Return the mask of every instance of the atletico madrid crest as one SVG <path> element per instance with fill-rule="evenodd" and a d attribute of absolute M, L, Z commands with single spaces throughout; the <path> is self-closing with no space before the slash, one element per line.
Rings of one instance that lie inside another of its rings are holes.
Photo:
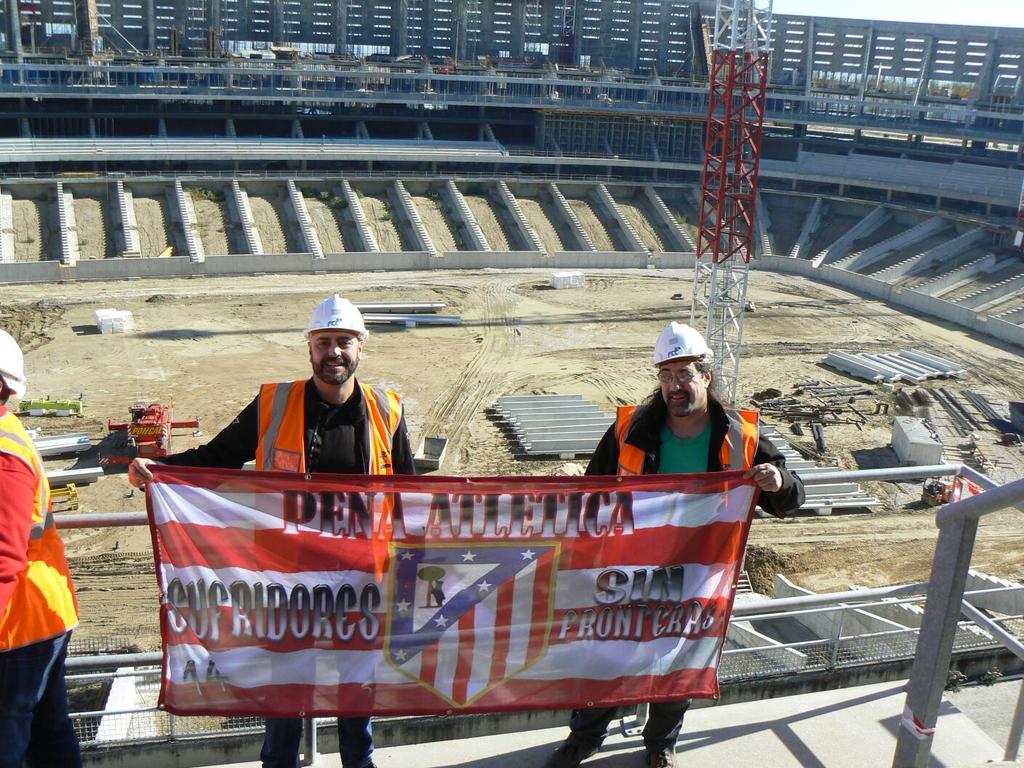
<path fill-rule="evenodd" d="M 385 656 L 390 665 L 455 707 L 466 706 L 543 658 L 547 649 L 554 603 L 555 581 L 560 545 L 556 542 L 467 543 L 413 546 L 393 545 L 392 549 Z"/>

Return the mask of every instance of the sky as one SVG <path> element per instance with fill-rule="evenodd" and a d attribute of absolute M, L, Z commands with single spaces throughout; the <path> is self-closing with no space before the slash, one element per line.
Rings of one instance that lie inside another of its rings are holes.
<path fill-rule="evenodd" d="M 973 25 L 1024 28 L 1024 0 L 979 0 L 973 3 L 949 0 L 774 0 L 773 12 L 777 14 L 818 16 L 965 25 Z"/>

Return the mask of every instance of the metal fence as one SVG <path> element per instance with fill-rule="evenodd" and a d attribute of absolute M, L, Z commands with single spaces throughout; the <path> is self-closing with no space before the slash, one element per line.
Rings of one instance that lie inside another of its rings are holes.
<path fill-rule="evenodd" d="M 870 612 L 873 607 L 925 603 L 924 595 L 902 600 L 860 600 L 858 590 L 831 597 L 838 604 L 814 609 L 773 612 L 771 600 L 748 606 L 734 615 L 732 625 L 742 627 L 756 620 L 793 621 L 810 614 L 829 615 L 835 630 L 833 636 L 807 641 L 726 648 L 721 661 L 718 677 L 723 685 L 764 681 L 776 678 L 825 673 L 913 659 L 916 651 L 920 628 L 910 627 L 888 631 L 856 634 L 843 631 L 853 623 L 846 618 L 849 613 Z M 126 655 L 130 663 L 108 672 L 74 672 L 84 659 L 71 659 L 67 683 L 72 691 L 102 686 L 104 693 L 120 688 L 108 708 L 81 709 L 71 715 L 84 749 L 155 739 L 165 741 L 200 735 L 259 732 L 263 725 L 262 717 L 179 717 L 156 708 L 160 674 L 160 653 Z M 972 621 L 958 623 L 953 649 L 955 653 L 997 649 L 1001 644 L 988 634 L 979 632 Z M 118 637 L 73 643 L 75 653 L 90 652 L 96 657 L 106 648 L 117 648 Z M 999 618 L 996 623 L 1015 636 L 1024 639 L 1024 614 Z M 1012 587 L 968 592 L 967 597 L 1012 590 Z M 117 664 L 117 655 L 105 657 L 109 665 Z M 135 663 L 140 656 L 149 662 L 141 665 Z"/>

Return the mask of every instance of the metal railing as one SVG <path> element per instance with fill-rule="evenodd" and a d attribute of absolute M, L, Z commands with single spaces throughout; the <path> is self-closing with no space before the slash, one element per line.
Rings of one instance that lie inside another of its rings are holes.
<path fill-rule="evenodd" d="M 914 658 L 913 668 L 893 762 L 894 768 L 927 766 L 941 697 L 946 684 L 952 653 L 1004 646 L 1024 661 L 1024 615 L 987 616 L 965 599 L 1014 590 L 1010 586 L 966 592 L 965 587 L 978 521 L 985 514 L 1012 507 L 1024 512 L 1024 479 L 1001 485 L 965 465 L 933 465 L 927 466 L 820 473 L 803 479 L 809 485 L 851 481 L 899 481 L 941 476 L 964 477 L 981 487 L 982 493 L 946 505 L 936 514 L 939 536 L 929 582 L 871 589 L 783 598 L 735 606 L 731 623 L 736 626 L 834 613 L 831 636 L 805 641 L 733 648 L 724 651 L 719 677 L 724 684 L 829 671 Z M 214 732 L 256 732 L 263 721 L 257 717 L 176 717 L 153 706 L 128 706 L 73 713 L 77 733 L 85 746 L 149 738 L 168 739 Z M 150 681 L 159 677 L 160 652 L 70 657 L 67 662 L 70 685 L 109 681 L 136 676 Z M 899 626 L 878 632 L 844 633 L 854 623 L 848 616 L 880 606 L 908 605 L 925 601 L 920 628 Z M 77 514 L 57 517 L 58 526 L 65 529 L 148 525 L 145 512 Z M 1015 760 L 1024 724 L 1024 686 L 1015 709 L 1005 753 L 1007 761 Z M 316 729 L 309 720 L 305 729 L 307 764 L 316 756 Z M 96 674 L 92 670 L 116 665 L 119 671 Z"/>
<path fill-rule="evenodd" d="M 1024 479 L 999 486 L 968 467 L 962 467 L 958 475 L 967 477 L 985 489 L 982 493 L 949 504 L 939 510 L 936 520 L 939 530 L 923 619 L 893 761 L 894 768 L 924 768 L 928 763 L 942 693 L 945 685 L 959 617 L 962 612 L 966 580 L 980 518 L 991 513 L 1012 507 L 1024 512 Z M 1024 718 L 1024 686 L 1018 699 L 1005 754 L 1006 761 L 1016 759 Z M 1024 649 L 1020 642 L 1010 643 L 1010 638 L 1001 638 L 1012 652 L 1024 660 Z"/>

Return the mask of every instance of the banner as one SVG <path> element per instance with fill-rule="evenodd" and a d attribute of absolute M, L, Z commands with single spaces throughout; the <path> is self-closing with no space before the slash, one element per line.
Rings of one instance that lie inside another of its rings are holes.
<path fill-rule="evenodd" d="M 154 465 L 147 498 L 161 599 L 161 627 L 164 651 L 160 704 L 175 714 L 294 716 L 461 713 L 624 704 L 718 695 L 717 672 L 757 489 L 736 472 L 695 475 L 482 478 L 310 475 L 199 469 Z"/>

